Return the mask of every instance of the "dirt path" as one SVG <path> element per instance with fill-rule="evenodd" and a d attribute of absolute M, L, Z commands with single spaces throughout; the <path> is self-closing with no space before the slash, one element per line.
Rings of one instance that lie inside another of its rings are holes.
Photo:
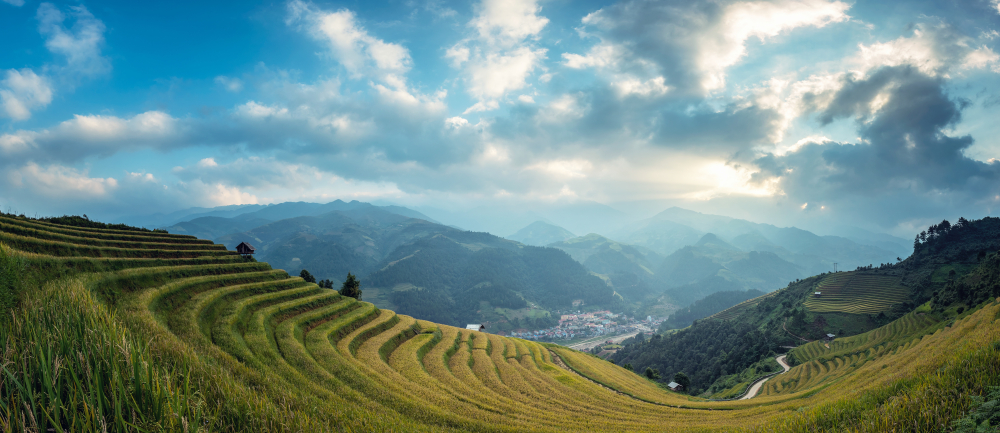
<path fill-rule="evenodd" d="M 745 396 L 740 399 L 744 400 L 752 398 L 756 396 L 762 387 L 765 382 L 774 376 L 762 379 L 753 384 L 752 386 Z M 790 366 L 785 362 L 786 355 L 781 355 L 775 359 L 784 370 L 780 375 L 790 370 Z"/>
<path fill-rule="evenodd" d="M 786 322 L 787 322 L 787 318 L 786 318 L 782 326 L 786 333 L 805 342 L 810 342 L 813 340 L 809 340 L 794 334 L 787 330 L 785 326 Z"/>

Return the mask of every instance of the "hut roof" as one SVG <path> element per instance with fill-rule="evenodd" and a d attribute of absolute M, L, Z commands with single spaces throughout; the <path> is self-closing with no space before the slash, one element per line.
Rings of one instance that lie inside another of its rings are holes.
<path fill-rule="evenodd" d="M 468 324 L 466 327 L 467 330 L 472 330 L 481 331 L 485 330 L 485 326 L 480 324 Z"/>

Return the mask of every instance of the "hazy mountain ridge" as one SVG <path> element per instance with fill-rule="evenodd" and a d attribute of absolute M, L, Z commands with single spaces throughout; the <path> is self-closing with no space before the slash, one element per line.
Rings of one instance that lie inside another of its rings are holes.
<path fill-rule="evenodd" d="M 542 221 L 536 221 L 508 236 L 506 238 L 520 242 L 527 245 L 538 246 L 544 246 L 576 237 L 573 233 L 561 227 Z"/>

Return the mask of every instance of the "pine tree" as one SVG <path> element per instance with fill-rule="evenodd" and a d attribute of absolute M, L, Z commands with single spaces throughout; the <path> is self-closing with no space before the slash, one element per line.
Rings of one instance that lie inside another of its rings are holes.
<path fill-rule="evenodd" d="M 339 292 L 340 295 L 354 298 L 361 302 L 362 299 L 362 291 L 360 288 L 360 282 L 354 275 L 349 272 L 347 278 L 343 284 Z"/>
<path fill-rule="evenodd" d="M 316 280 L 314 276 L 310 274 L 307 270 L 303 269 L 300 273 L 300 277 L 307 282 L 314 283 L 316 283 Z"/>

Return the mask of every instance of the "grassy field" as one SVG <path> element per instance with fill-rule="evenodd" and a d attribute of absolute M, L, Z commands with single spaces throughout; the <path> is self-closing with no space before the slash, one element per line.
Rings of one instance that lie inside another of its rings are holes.
<path fill-rule="evenodd" d="M 18 304 L 0 328 L 2 379 L 0 383 L 0 431 L 221 431 L 225 432 L 380 431 L 466 431 L 499 432 L 544 431 L 939 431 L 965 412 L 974 396 L 1000 383 L 1000 305 L 989 303 L 946 322 L 915 312 L 874 331 L 824 344 L 816 341 L 793 350 L 796 367 L 769 382 L 759 397 L 746 401 L 711 402 L 668 391 L 654 382 L 591 355 L 554 345 L 496 336 L 418 320 L 342 296 L 262 263 L 248 262 L 216 245 L 189 237 L 143 232 L 73 228 L 6 217 L 0 219 L 0 283 L 19 294 Z M 876 280 L 882 289 L 893 284 Z"/>

